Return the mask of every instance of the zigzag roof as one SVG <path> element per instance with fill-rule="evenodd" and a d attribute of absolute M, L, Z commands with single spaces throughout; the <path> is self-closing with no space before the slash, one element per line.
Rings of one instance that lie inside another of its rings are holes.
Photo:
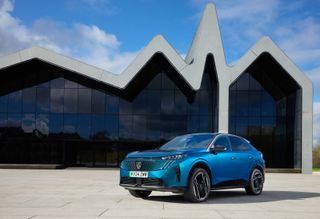
<path fill-rule="evenodd" d="M 220 32 L 215 6 L 209 3 L 205 9 L 190 49 L 184 61 L 181 57 L 162 35 L 155 36 L 149 43 L 126 68 L 122 73 L 117 75 L 107 71 L 46 49 L 39 47 L 32 47 L 4 57 L 0 57 L 0 70 L 7 67 L 33 59 L 38 59 L 65 69 L 101 82 L 119 89 L 124 89 L 154 55 L 160 53 L 164 55 L 170 63 L 182 77 L 190 86 L 194 90 L 199 90 L 207 55 L 213 55 L 218 76 L 218 80 L 226 82 L 230 84 L 247 68 L 254 62 L 259 55 L 266 52 L 272 55 L 280 64 L 299 84 L 303 83 L 312 84 L 308 79 L 279 48 L 270 38 L 266 37 L 261 38 L 234 66 L 228 66 L 226 62 Z"/>

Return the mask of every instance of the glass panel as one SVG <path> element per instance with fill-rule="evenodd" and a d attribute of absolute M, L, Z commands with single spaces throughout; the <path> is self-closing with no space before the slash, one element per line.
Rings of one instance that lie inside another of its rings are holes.
<path fill-rule="evenodd" d="M 174 89 L 175 86 L 171 79 L 164 73 L 161 73 L 162 77 L 161 75 L 162 79 L 162 89 Z"/>
<path fill-rule="evenodd" d="M 96 114 L 100 114 L 105 112 L 105 105 L 106 107 L 105 98 L 106 100 L 105 95 L 103 92 L 96 90 L 92 90 L 92 112 Z"/>
<path fill-rule="evenodd" d="M 161 95 L 161 113 L 166 114 L 174 114 L 175 109 L 174 108 L 174 91 L 162 90 Z"/>
<path fill-rule="evenodd" d="M 116 115 L 107 115 L 106 118 L 106 137 L 113 140 L 118 138 L 118 131 L 119 127 L 118 123 L 119 117 Z"/>
<path fill-rule="evenodd" d="M 66 79 L 65 80 L 65 88 L 78 88 L 78 84 L 76 82 Z"/>
<path fill-rule="evenodd" d="M 49 125 L 50 131 L 50 135 L 54 135 L 61 134 L 63 131 L 63 115 L 61 114 L 51 114 L 50 117 L 50 121 Z"/>
<path fill-rule="evenodd" d="M 158 115 L 149 115 L 151 116 L 147 116 L 146 121 L 147 128 L 146 131 L 146 136 L 147 140 L 154 141 L 159 141 L 160 137 L 160 131 L 161 123 L 160 116 Z"/>
<path fill-rule="evenodd" d="M 65 89 L 64 100 L 64 112 L 67 113 L 76 113 L 77 111 L 77 101 L 78 103 L 77 89 Z"/>
<path fill-rule="evenodd" d="M 236 115 L 239 116 L 248 116 L 249 110 L 248 112 L 249 102 L 249 93 L 246 91 L 238 91 L 237 95 L 236 108 Z"/>
<path fill-rule="evenodd" d="M 38 114 L 36 118 L 36 125 L 37 135 L 42 136 L 48 136 L 49 134 L 49 115 L 47 114 Z"/>
<path fill-rule="evenodd" d="M 120 99 L 119 102 L 119 113 L 122 114 L 132 114 L 132 103 L 126 100 L 122 99 Z"/>
<path fill-rule="evenodd" d="M 64 116 L 64 125 L 63 132 L 64 132 L 66 137 L 76 137 L 77 121 L 77 115 L 73 114 L 65 115 Z"/>
<path fill-rule="evenodd" d="M 50 89 L 48 88 L 37 88 L 37 112 L 41 113 L 44 112 L 49 112 L 50 102 Z"/>
<path fill-rule="evenodd" d="M 5 136 L 5 133 L 7 125 L 7 114 L 1 113 L 0 116 L 0 139 Z M 1 153 L 0 155 L 1 157 Z"/>
<path fill-rule="evenodd" d="M 206 90 L 202 90 L 197 92 L 200 94 L 196 97 L 199 97 L 200 109 L 200 114 L 203 115 L 208 115 L 209 113 L 211 114 L 212 112 L 209 112 L 209 105 L 211 101 L 209 100 L 209 96 L 207 91 Z"/>
<path fill-rule="evenodd" d="M 250 90 L 256 90 L 258 91 L 263 90 L 263 89 L 259 82 L 257 81 L 250 75 L 249 84 Z"/>
<path fill-rule="evenodd" d="M 135 114 L 145 114 L 146 112 L 145 104 L 146 102 L 146 96 L 145 92 L 140 92 L 136 98 L 134 100 L 132 104 L 132 113 Z"/>
<path fill-rule="evenodd" d="M 199 130 L 199 116 L 197 116 L 189 115 L 188 118 L 188 127 L 187 131 L 190 133 L 198 132 Z"/>
<path fill-rule="evenodd" d="M 119 112 L 119 98 L 114 96 L 108 95 L 106 95 L 106 104 L 107 104 L 106 108 L 106 112 L 109 114 L 118 114 Z"/>
<path fill-rule="evenodd" d="M 51 112 L 54 113 L 63 113 L 64 93 L 64 89 L 51 89 Z"/>
<path fill-rule="evenodd" d="M 179 90 L 175 90 L 175 112 L 177 115 L 186 114 L 187 112 L 187 100 L 183 93 Z"/>
<path fill-rule="evenodd" d="M 132 133 L 132 115 L 120 115 L 119 118 L 119 137 L 125 139 L 131 139 Z"/>
<path fill-rule="evenodd" d="M 62 78 L 58 78 L 51 80 L 50 84 L 51 88 L 62 88 L 66 87 L 64 85 L 65 81 L 64 78 L 60 77 Z"/>
<path fill-rule="evenodd" d="M 0 96 L 0 112 L 7 112 L 7 106 L 8 96 L 6 95 L 2 96 Z"/>
<path fill-rule="evenodd" d="M 199 92 L 196 94 L 195 95 L 194 99 L 195 98 L 192 103 L 188 104 L 188 114 L 192 114 L 196 115 L 199 114 L 200 110 L 199 109 L 199 100 L 198 102 L 199 97 L 197 96 L 199 96 Z"/>
<path fill-rule="evenodd" d="M 9 113 L 8 116 L 7 122 L 7 126 L 10 127 L 20 128 L 21 122 L 21 114 L 11 113 Z"/>
<path fill-rule="evenodd" d="M 91 113 L 91 89 L 78 89 L 78 113 Z"/>
<path fill-rule="evenodd" d="M 27 88 L 22 90 L 23 94 L 22 92 L 23 102 L 23 112 L 35 112 L 36 104 L 36 89 L 34 88 Z"/>
<path fill-rule="evenodd" d="M 261 121 L 260 117 L 250 117 L 249 120 L 249 125 L 248 130 L 249 128 L 248 132 L 249 131 L 248 135 L 250 136 L 250 139 L 257 139 L 261 133 L 260 129 L 261 125 Z"/>
<path fill-rule="evenodd" d="M 161 89 L 161 74 L 157 74 L 151 81 L 151 82 L 148 84 L 147 89 L 157 89 L 155 90 Z"/>
<path fill-rule="evenodd" d="M 106 137 L 105 118 L 105 116 L 103 115 L 93 115 L 92 118 L 92 138 L 95 139 L 102 139 Z"/>
<path fill-rule="evenodd" d="M 77 133 L 80 137 L 82 139 L 90 139 L 91 129 L 91 116 L 89 115 L 78 115 L 77 126 Z"/>
<path fill-rule="evenodd" d="M 147 114 L 160 114 L 161 107 L 161 91 L 159 90 L 149 90 L 151 91 L 146 91 L 146 101 L 144 105 L 144 107 L 146 107 Z"/>
<path fill-rule="evenodd" d="M 249 93 L 249 105 L 248 103 L 249 111 L 249 115 L 252 116 L 260 116 L 261 112 L 261 92 L 259 91 L 252 91 L 250 92 Z"/>
<path fill-rule="evenodd" d="M 19 91 L 17 91 L 9 94 L 8 97 L 8 112 L 21 112 L 22 108 L 22 94 L 21 90 Z"/>
<path fill-rule="evenodd" d="M 262 116 L 275 116 L 275 110 L 276 110 L 275 106 L 275 102 L 271 96 L 266 92 L 262 92 L 261 101 L 261 112 Z"/>
<path fill-rule="evenodd" d="M 238 79 L 236 83 L 237 83 L 237 90 L 248 90 L 249 88 L 249 74 L 247 73 L 243 73 L 245 74 L 241 75 L 239 79 Z"/>
<path fill-rule="evenodd" d="M 35 119 L 35 115 L 33 114 L 23 114 L 22 123 L 22 125 L 21 126 L 25 134 L 26 133 L 33 133 L 35 129 L 35 124 L 36 120 Z"/>
<path fill-rule="evenodd" d="M 236 127 L 236 134 L 243 137 L 246 137 L 248 133 L 248 117 L 238 117 L 236 121 L 237 122 Z"/>
<path fill-rule="evenodd" d="M 133 115 L 133 122 L 132 137 L 137 140 L 141 140 L 140 141 L 145 139 L 146 131 L 146 116 L 144 115 Z"/>

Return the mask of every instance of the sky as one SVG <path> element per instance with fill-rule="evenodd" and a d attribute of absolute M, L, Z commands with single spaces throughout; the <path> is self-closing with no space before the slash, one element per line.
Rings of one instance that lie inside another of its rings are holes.
<path fill-rule="evenodd" d="M 128 65 L 151 39 L 158 34 L 162 34 L 183 58 L 187 53 L 200 18 L 206 3 L 213 2 L 216 6 L 227 63 L 231 65 L 235 64 L 258 39 L 265 35 L 270 37 L 314 83 L 314 145 L 320 142 L 320 0 L 179 0 L 56 0 L 52 1 L 34 0 L 0 0 L 0 56 L 6 55 L 31 46 L 37 45 L 80 60 L 118 74 Z"/>

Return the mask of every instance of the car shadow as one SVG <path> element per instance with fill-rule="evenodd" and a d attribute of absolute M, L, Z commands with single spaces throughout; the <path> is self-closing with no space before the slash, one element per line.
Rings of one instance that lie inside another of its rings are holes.
<path fill-rule="evenodd" d="M 293 191 L 263 191 L 261 195 L 255 196 L 247 195 L 245 191 L 215 191 L 210 194 L 207 200 L 202 203 L 213 204 L 233 204 L 254 203 L 258 203 L 278 201 L 287 200 L 301 200 L 316 197 L 320 197 L 320 193 L 305 192 Z M 146 200 L 154 201 L 158 201 L 172 203 L 191 203 L 183 199 L 185 198 L 181 195 L 172 194 L 174 195 L 160 196 L 155 196 L 151 195 L 150 197 L 146 198 Z"/>

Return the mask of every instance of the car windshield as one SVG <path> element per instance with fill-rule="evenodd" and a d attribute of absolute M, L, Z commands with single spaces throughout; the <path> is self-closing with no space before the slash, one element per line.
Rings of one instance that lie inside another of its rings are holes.
<path fill-rule="evenodd" d="M 207 148 L 212 141 L 213 139 L 216 135 L 214 134 L 188 134 L 190 135 L 185 135 L 176 137 L 159 148 L 162 150 L 171 150 L 190 149 L 203 149 Z"/>

